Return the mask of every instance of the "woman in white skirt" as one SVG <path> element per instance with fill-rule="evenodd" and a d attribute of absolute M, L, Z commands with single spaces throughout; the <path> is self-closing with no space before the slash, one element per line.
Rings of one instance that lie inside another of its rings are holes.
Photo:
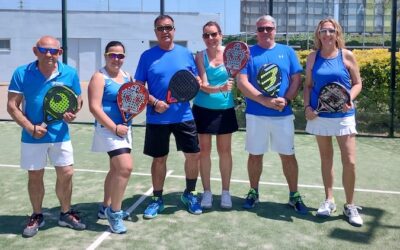
<path fill-rule="evenodd" d="M 101 219 L 108 219 L 111 231 L 115 233 L 126 233 L 126 228 L 122 221 L 127 215 L 121 208 L 123 196 L 133 168 L 133 163 L 131 155 L 132 142 L 131 133 L 131 124 L 124 125 L 117 103 L 117 94 L 120 87 L 125 83 L 131 81 L 130 75 L 121 69 L 125 56 L 125 49 L 122 43 L 118 41 L 110 41 L 105 48 L 105 57 L 106 65 L 94 74 L 91 79 L 88 88 L 89 107 L 91 112 L 95 118 L 95 131 L 92 146 L 92 151 L 97 152 L 108 152 L 110 168 L 104 183 L 104 197 L 103 204 L 99 207 L 98 216 Z"/>
<path fill-rule="evenodd" d="M 304 90 L 304 98 L 305 116 L 307 120 L 306 132 L 316 135 L 316 139 L 318 144 L 321 160 L 321 164 L 322 176 L 325 189 L 325 199 L 317 211 L 317 216 L 329 217 L 336 209 L 333 193 L 334 170 L 333 169 L 333 152 L 332 137 L 335 136 L 341 152 L 341 159 L 343 167 L 343 173 L 342 180 L 346 198 L 343 212 L 351 225 L 360 226 L 364 223 L 358 212 L 359 207 L 354 205 L 353 201 L 355 184 L 356 137 L 355 109 L 353 102 L 362 89 L 362 84 L 358 65 L 352 52 L 345 48 L 342 29 L 339 23 L 333 19 L 328 18 L 319 22 L 316 28 L 314 41 L 315 49 L 307 58 L 306 73 L 306 84 Z M 338 82 L 347 88 L 350 93 L 351 104 L 344 104 L 343 111 L 334 113 L 318 113 L 314 112 L 317 107 L 318 101 L 318 95 L 321 88 L 331 82 Z"/>

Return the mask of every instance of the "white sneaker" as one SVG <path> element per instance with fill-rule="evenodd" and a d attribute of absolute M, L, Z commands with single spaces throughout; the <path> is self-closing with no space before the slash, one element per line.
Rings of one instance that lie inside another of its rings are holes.
<path fill-rule="evenodd" d="M 211 191 L 204 191 L 203 195 L 202 193 L 201 207 L 205 209 L 210 209 L 212 207 L 212 203 L 213 199 Z"/>
<path fill-rule="evenodd" d="M 221 205 L 220 203 L 221 208 L 228 209 L 232 208 L 232 203 L 231 196 L 229 192 L 230 191 L 223 190 L 221 194 Z"/>
<path fill-rule="evenodd" d="M 326 199 L 323 203 L 321 203 L 320 207 L 319 207 L 317 212 L 317 216 L 326 217 L 328 217 L 332 215 L 336 210 L 336 205 L 334 201 L 335 200 L 330 200 Z"/>
<path fill-rule="evenodd" d="M 344 209 L 343 214 L 348 217 L 348 220 L 351 225 L 359 227 L 362 226 L 363 222 L 362 218 L 361 217 L 358 212 L 358 210 L 362 210 L 362 208 L 358 206 L 356 206 L 352 204 L 346 204 L 348 205 L 344 205 Z"/>

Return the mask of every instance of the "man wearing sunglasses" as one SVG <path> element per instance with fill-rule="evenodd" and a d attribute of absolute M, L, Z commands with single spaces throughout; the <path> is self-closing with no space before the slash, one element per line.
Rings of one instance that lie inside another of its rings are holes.
<path fill-rule="evenodd" d="M 144 154 L 151 156 L 153 160 L 151 168 L 153 188 L 154 188 L 152 200 L 144 213 L 144 218 L 150 219 L 156 217 L 164 208 L 164 204 L 162 196 L 167 167 L 166 164 L 169 151 L 169 145 L 171 132 L 174 135 L 178 151 L 183 151 L 185 158 L 186 188 L 181 197 L 182 202 L 186 205 L 189 212 L 193 214 L 201 214 L 202 210 L 195 189 L 198 176 L 198 168 L 197 164 L 200 150 L 198 144 L 197 131 L 189 102 L 167 104 L 165 100 L 170 79 L 178 70 L 188 70 L 197 76 L 198 81 L 200 82 L 192 53 L 187 49 L 173 42 L 175 33 L 174 19 L 167 15 L 159 15 L 154 22 L 154 31 L 158 41 L 158 45 L 151 48 L 146 51 L 141 55 L 135 75 L 136 82 L 147 83 L 150 96 L 146 116 L 146 130 L 144 150 Z"/>
<path fill-rule="evenodd" d="M 251 56 L 247 66 L 241 71 L 238 80 L 238 87 L 246 97 L 246 149 L 249 153 L 248 160 L 248 173 L 250 180 L 250 188 L 247 197 L 243 206 L 246 209 L 252 209 L 258 202 L 259 197 L 258 188 L 259 182 L 262 171 L 264 153 L 270 151 L 274 151 L 278 153 L 281 159 L 284 174 L 288 183 L 289 191 L 289 200 L 288 204 L 294 208 L 299 214 L 308 214 L 308 209 L 303 202 L 298 190 L 298 166 L 294 150 L 294 116 L 289 102 L 295 98 L 301 85 L 301 76 L 302 68 L 293 49 L 285 45 L 275 43 L 276 27 L 276 20 L 267 14 L 258 18 L 256 23 L 257 39 L 257 44 L 251 47 L 250 52 Z M 280 70 L 269 73 L 271 82 L 280 79 L 279 92 L 276 96 L 268 96 L 259 86 L 257 82 L 257 77 L 259 69 L 267 64 Z M 279 76 L 276 72 L 280 72 Z"/>
<path fill-rule="evenodd" d="M 28 171 L 28 190 L 33 212 L 23 232 L 23 237 L 33 237 L 44 224 L 42 210 L 42 204 L 45 192 L 43 178 L 48 156 L 55 168 L 57 177 L 56 184 L 56 193 L 60 203 L 60 214 L 58 222 L 60 226 L 72 228 L 78 230 L 82 230 L 86 227 L 71 206 L 73 166 L 73 151 L 67 124 L 75 119 L 76 114 L 70 112 L 64 113 L 64 120 L 51 123 L 45 128 L 40 125 L 44 121 L 43 108 L 43 99 L 48 90 L 53 86 L 64 85 L 70 88 L 80 97 L 81 92 L 80 84 L 76 70 L 58 61 L 59 57 L 62 53 L 59 41 L 52 36 L 43 36 L 37 42 L 33 50 L 37 60 L 29 64 L 18 67 L 13 74 L 9 87 L 8 96 L 7 110 L 11 117 L 22 127 L 21 168 Z M 81 98 L 78 97 L 78 111 L 81 107 Z"/>

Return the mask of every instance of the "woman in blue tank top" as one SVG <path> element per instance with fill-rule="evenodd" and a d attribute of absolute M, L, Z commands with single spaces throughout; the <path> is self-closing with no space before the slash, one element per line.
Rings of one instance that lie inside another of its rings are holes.
<path fill-rule="evenodd" d="M 106 177 L 104 184 L 104 201 L 99 205 L 98 218 L 108 220 L 112 232 L 121 234 L 127 232 L 122 220 L 130 215 L 121 209 L 123 196 L 130 177 L 133 166 L 131 154 L 132 140 L 130 124 L 126 125 L 124 123 L 117 104 L 117 94 L 120 87 L 125 83 L 130 81 L 131 77 L 121 69 L 125 56 L 125 49 L 122 43 L 118 41 L 110 41 L 105 48 L 105 57 L 106 65 L 94 74 L 89 82 L 88 91 L 89 105 L 90 111 L 96 119 L 95 124 L 95 129 L 92 146 L 92 151 L 97 152 L 106 152 L 109 156 L 110 169 Z"/>
<path fill-rule="evenodd" d="M 336 137 L 341 152 L 343 169 L 343 183 L 346 199 L 343 212 L 351 225 L 360 226 L 364 223 L 358 212 L 359 207 L 354 205 L 353 201 L 355 184 L 355 160 L 356 135 L 355 108 L 352 101 L 358 96 L 362 88 L 362 84 L 358 65 L 352 52 L 345 48 L 341 25 L 335 19 L 328 18 L 319 22 L 315 32 L 315 37 L 314 39 L 316 50 L 309 55 L 307 59 L 306 74 L 306 84 L 304 90 L 304 100 L 305 114 L 307 121 L 306 131 L 316 136 L 321 158 L 321 164 L 323 181 L 325 188 L 325 199 L 317 211 L 317 216 L 328 217 L 336 210 L 336 207 L 333 195 L 333 181 L 334 177 L 333 164 L 333 153 L 332 136 Z M 351 104 L 345 104 L 343 108 L 343 112 L 329 113 L 320 113 L 317 115 L 314 111 L 317 107 L 319 90 L 324 86 L 331 82 L 339 82 L 349 90 L 351 99 Z"/>
<path fill-rule="evenodd" d="M 201 78 L 203 83 L 199 92 L 194 101 L 193 112 L 199 137 L 200 149 L 200 171 L 204 192 L 202 197 L 201 206 L 206 209 L 212 208 L 212 196 L 210 184 L 211 160 L 210 156 L 211 150 L 212 135 L 216 135 L 217 149 L 220 159 L 220 169 L 222 181 L 221 207 L 227 209 L 232 208 L 232 203 L 229 188 L 232 169 L 231 141 L 232 133 L 238 130 L 238 126 L 234 106 L 233 98 L 231 91 L 233 82 L 229 78 L 228 73 L 223 63 L 223 54 L 224 48 L 221 44 L 222 38 L 222 34 L 221 29 L 218 23 L 211 21 L 203 25 L 203 39 L 206 45 L 206 49 L 197 53 L 195 61 Z"/>

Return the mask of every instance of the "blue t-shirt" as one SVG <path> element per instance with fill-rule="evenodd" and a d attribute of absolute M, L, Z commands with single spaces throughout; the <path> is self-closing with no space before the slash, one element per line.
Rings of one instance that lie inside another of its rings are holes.
<path fill-rule="evenodd" d="M 263 92 L 257 82 L 257 74 L 260 68 L 265 64 L 273 64 L 277 65 L 281 72 L 281 83 L 278 97 L 284 97 L 290 85 L 291 76 L 302 72 L 303 70 L 295 52 L 291 47 L 276 43 L 274 47 L 270 49 L 265 49 L 256 44 L 250 48 L 250 58 L 246 67 L 241 72 L 241 74 L 247 74 L 250 83 L 263 94 Z M 282 111 L 280 111 L 266 107 L 256 102 L 249 98 L 246 98 L 246 113 L 255 115 L 268 116 L 285 116 L 293 114 L 292 110 L 290 105 L 286 106 Z"/>
<path fill-rule="evenodd" d="M 201 90 L 200 90 L 196 96 L 193 103 L 198 106 L 210 109 L 226 109 L 234 107 L 233 96 L 231 92 L 225 92 L 207 93 Z M 202 52 L 203 56 L 203 60 L 208 82 L 209 82 L 210 86 L 220 86 L 226 84 L 229 78 L 229 75 L 223 63 L 215 67 L 210 65 L 206 50 Z"/>
<path fill-rule="evenodd" d="M 71 67 L 60 62 L 58 62 L 58 72 L 56 72 L 48 79 L 45 78 L 38 68 L 36 61 L 29 64 L 18 67 L 13 74 L 8 91 L 11 92 L 23 95 L 22 110 L 27 118 L 32 124 L 39 125 L 44 121 L 43 106 L 44 97 L 49 89 L 54 86 L 61 85 L 67 86 L 73 90 L 77 96 L 81 95 L 81 91 L 79 79 L 76 70 Z M 22 132 L 22 142 L 27 143 L 50 143 L 61 142 L 70 140 L 69 132 L 67 123 L 62 120 L 48 124 L 47 129 L 48 132 L 42 138 L 38 139 L 33 138 L 27 130 L 23 129 Z"/>
<path fill-rule="evenodd" d="M 104 89 L 102 100 L 102 104 L 103 110 L 110 118 L 115 124 L 123 124 L 124 122 L 121 115 L 117 102 L 117 95 L 119 90 L 122 85 L 122 84 L 116 82 L 111 78 L 110 77 L 107 72 L 104 68 L 103 68 L 99 70 L 102 74 L 105 80 Z M 122 71 L 124 82 L 125 83 L 130 81 L 130 75 Z M 128 123 L 131 124 L 132 120 Z"/>
<path fill-rule="evenodd" d="M 318 105 L 318 96 L 321 88 L 331 82 L 336 82 L 340 83 L 344 86 L 350 91 L 351 89 L 351 78 L 349 73 L 347 69 L 344 64 L 342 56 L 342 50 L 339 50 L 338 55 L 334 58 L 326 59 L 320 56 L 320 52 L 318 49 L 312 71 L 313 87 L 310 96 L 310 104 L 314 110 Z M 345 113 L 343 112 L 332 113 L 326 112 L 319 113 L 318 116 L 328 118 L 336 118 L 350 116 L 354 115 L 355 111 L 356 110 L 352 109 Z"/>
<path fill-rule="evenodd" d="M 194 75 L 198 75 L 193 56 L 189 50 L 182 46 L 175 44 L 172 50 L 162 50 L 159 46 L 155 46 L 147 50 L 141 55 L 135 75 L 135 79 L 142 82 L 147 83 L 149 94 L 160 100 L 166 100 L 168 86 L 171 78 L 179 70 L 190 70 Z M 171 106 L 163 113 L 156 113 L 153 108 L 149 103 L 146 113 L 146 123 L 151 124 L 170 124 L 193 120 L 193 117 L 189 102 L 184 102 L 169 104 Z"/>

